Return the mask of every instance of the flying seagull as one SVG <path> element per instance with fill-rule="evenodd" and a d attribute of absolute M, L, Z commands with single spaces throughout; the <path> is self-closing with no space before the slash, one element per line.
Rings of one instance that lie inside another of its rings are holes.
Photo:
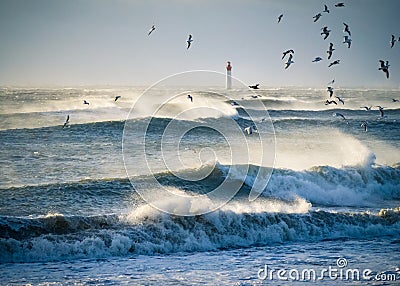
<path fill-rule="evenodd" d="M 342 2 L 335 4 L 335 7 L 345 7 L 344 3 Z"/>
<path fill-rule="evenodd" d="M 90 103 L 85 100 L 83 100 L 83 104 L 90 105 L 88 104 Z"/>
<path fill-rule="evenodd" d="M 343 99 L 337 96 L 335 96 L 338 100 L 340 102 L 344 105 L 345 103 Z"/>
<path fill-rule="evenodd" d="M 281 54 L 283 54 L 282 59 L 284 59 L 285 58 L 287 54 L 294 54 L 294 50 L 292 49 L 285 51 Z"/>
<path fill-rule="evenodd" d="M 348 125 L 348 121 L 343 114 L 339 113 L 334 113 L 333 116 L 336 117 L 340 117 L 344 120 L 345 120 Z"/>
<path fill-rule="evenodd" d="M 334 65 L 340 64 L 340 60 L 335 60 L 334 62 L 330 63 L 328 67 L 330 67 Z"/>
<path fill-rule="evenodd" d="M 359 126 L 363 127 L 365 132 L 369 131 L 368 130 L 368 122 L 367 121 L 363 121 L 361 125 Z"/>
<path fill-rule="evenodd" d="M 63 126 L 64 129 L 69 123 L 70 116 L 68 114 L 65 122 Z"/>
<path fill-rule="evenodd" d="M 191 43 L 193 40 L 192 41 L 192 36 L 190 33 L 187 41 L 187 48 L 188 50 L 191 45 Z"/>
<path fill-rule="evenodd" d="M 333 79 L 332 81 L 328 83 L 328 85 L 333 84 L 334 84 L 335 80 Z"/>
<path fill-rule="evenodd" d="M 351 42 L 352 42 L 351 38 L 348 37 L 350 36 L 345 35 L 344 38 L 344 42 L 342 43 L 347 43 L 348 44 L 348 48 L 352 47 L 351 46 Z"/>
<path fill-rule="evenodd" d="M 244 127 L 244 131 L 246 131 L 248 135 L 251 135 L 253 132 L 253 128 L 250 126 L 249 126 L 245 128 Z"/>
<path fill-rule="evenodd" d="M 385 117 L 384 116 L 384 110 L 383 112 L 384 108 L 385 107 L 378 106 L 374 106 L 379 108 L 381 118 Z"/>
<path fill-rule="evenodd" d="M 259 84 L 255 84 L 257 85 L 253 85 L 249 86 L 249 88 L 254 89 L 259 89 Z"/>
<path fill-rule="evenodd" d="M 328 51 L 327 50 L 328 55 L 328 59 L 330 59 L 334 50 L 335 50 L 333 47 L 333 43 L 330 43 Z"/>
<path fill-rule="evenodd" d="M 392 33 L 391 38 L 391 42 L 390 40 L 391 47 L 392 49 L 396 41 L 395 37 Z"/>
<path fill-rule="evenodd" d="M 330 97 L 331 98 L 333 94 L 333 87 L 329 86 L 327 88 L 328 93 L 329 91 Z"/>
<path fill-rule="evenodd" d="M 283 17 L 283 14 L 282 14 L 280 15 L 279 15 L 278 19 L 278 23 L 280 23 Z"/>
<path fill-rule="evenodd" d="M 392 99 L 392 102 L 400 102 L 400 100 L 396 99 Z"/>
<path fill-rule="evenodd" d="M 370 111 L 372 107 L 373 106 L 368 107 L 366 106 L 362 106 L 364 107 L 359 107 L 365 109 L 367 110 L 365 111 Z"/>
<path fill-rule="evenodd" d="M 286 69 L 293 63 L 295 62 L 293 60 L 292 62 L 293 55 L 291 54 L 290 53 L 288 61 L 284 64 L 286 64 L 285 69 Z"/>
<path fill-rule="evenodd" d="M 343 22 L 343 23 L 345 27 L 343 32 L 346 33 L 348 33 L 349 36 L 351 36 L 351 31 L 350 33 L 349 25 L 347 25 L 347 24 Z"/>
<path fill-rule="evenodd" d="M 116 101 L 120 98 L 122 97 L 120 96 L 116 96 L 114 101 Z"/>
<path fill-rule="evenodd" d="M 387 60 L 385 65 L 385 62 L 383 60 L 379 60 L 380 64 L 380 68 L 377 70 L 382 70 L 386 75 L 387 78 L 389 78 L 389 66 L 390 66 L 388 61 Z"/>
<path fill-rule="evenodd" d="M 330 13 L 330 12 L 327 5 L 324 5 L 324 10 L 322 12 Z"/>
<path fill-rule="evenodd" d="M 312 22 L 317 22 L 320 18 L 322 15 L 323 14 L 319 13 L 314 16 L 313 17 L 314 21 Z"/>
<path fill-rule="evenodd" d="M 316 57 L 312 62 L 318 62 L 322 60 L 324 60 L 320 57 Z"/>
<path fill-rule="evenodd" d="M 156 29 L 154 24 L 153 26 L 152 24 L 152 26 L 148 33 L 148 35 L 149 37 L 151 33 Z"/>
<path fill-rule="evenodd" d="M 322 30 L 321 35 L 325 35 L 324 38 L 324 40 L 327 39 L 331 31 L 330 29 L 329 31 L 327 26 L 324 27 L 320 29 Z"/>
<path fill-rule="evenodd" d="M 190 99 L 192 103 L 193 101 L 193 97 L 189 94 L 188 96 L 187 94 L 187 99 Z"/>
<path fill-rule="evenodd" d="M 337 105 L 337 102 L 333 100 L 332 101 L 326 100 L 325 105 L 328 105 L 333 104 Z"/>

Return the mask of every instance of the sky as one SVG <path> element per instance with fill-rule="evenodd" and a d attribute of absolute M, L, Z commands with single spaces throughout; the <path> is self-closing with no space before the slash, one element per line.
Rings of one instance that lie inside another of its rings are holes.
<path fill-rule="evenodd" d="M 333 78 L 339 86 L 400 88 L 400 41 L 390 48 L 391 33 L 400 39 L 400 0 L 343 0 L 345 8 L 333 7 L 339 1 L 295 0 L 86 0 L 0 0 L 0 85 L 31 86 L 59 85 L 64 86 L 92 85 L 147 86 L 176 73 L 193 70 L 210 70 L 225 73 L 226 61 L 232 61 L 232 75 L 247 84 L 260 83 L 262 87 L 283 87 L 287 86 L 324 87 Z M 281 53 L 289 49 L 295 50 L 294 63 L 285 71 Z M 330 42 L 334 43 L 335 50 L 331 60 L 341 59 L 340 65 L 328 68 L 327 51 Z M 352 42 L 350 50 L 343 42 L 343 21 L 350 26 Z M 390 60 L 390 80 L 379 69 L 379 59 Z M 312 17 L 322 11 L 324 3 L 328 5 L 330 13 L 325 13 L 315 24 Z M 327 26 L 332 32 L 326 41 L 320 34 L 322 26 Z M 189 50 L 185 49 L 188 34 L 193 34 L 193 43 Z M 154 23 L 156 30 L 148 37 L 147 32 Z M 318 55 L 324 60 L 317 63 L 310 62 Z M 284 15 L 281 22 L 277 24 L 277 19 L 280 14 Z"/>

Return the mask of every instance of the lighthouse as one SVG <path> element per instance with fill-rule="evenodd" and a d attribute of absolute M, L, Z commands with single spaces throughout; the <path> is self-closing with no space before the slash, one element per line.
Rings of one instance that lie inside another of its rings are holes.
<path fill-rule="evenodd" d="M 226 89 L 231 89 L 232 87 L 232 71 L 231 73 L 232 68 L 231 63 L 230 61 L 227 62 L 226 71 L 227 69 L 226 76 Z"/>

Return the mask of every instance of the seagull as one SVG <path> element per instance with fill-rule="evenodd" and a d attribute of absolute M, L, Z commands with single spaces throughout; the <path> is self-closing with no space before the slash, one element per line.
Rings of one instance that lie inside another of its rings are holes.
<path fill-rule="evenodd" d="M 312 22 L 317 22 L 322 15 L 323 14 L 319 13 L 314 16 L 313 17 L 314 21 Z"/>
<path fill-rule="evenodd" d="M 333 84 L 334 84 L 335 80 L 333 79 L 332 81 L 328 83 L 328 85 Z"/>
<path fill-rule="evenodd" d="M 312 62 L 318 62 L 322 60 L 324 60 L 320 57 L 316 57 Z"/>
<path fill-rule="evenodd" d="M 343 32 L 346 33 L 348 33 L 349 36 L 351 36 L 351 33 L 349 29 L 349 25 L 347 25 L 347 24 L 343 22 L 343 23 L 345 27 Z"/>
<path fill-rule="evenodd" d="M 395 37 L 392 33 L 391 38 L 391 42 L 390 40 L 391 47 L 392 49 L 396 41 Z"/>
<path fill-rule="evenodd" d="M 278 19 L 278 23 L 280 23 L 283 17 L 283 14 L 282 14 L 280 15 L 279 15 Z"/>
<path fill-rule="evenodd" d="M 344 3 L 342 2 L 335 4 L 335 7 L 345 7 Z"/>
<path fill-rule="evenodd" d="M 368 122 L 367 121 L 363 121 L 361 125 L 359 126 L 363 127 L 365 132 L 369 131 L 368 130 Z"/>
<path fill-rule="evenodd" d="M 385 117 L 384 116 L 384 110 L 383 112 L 384 108 L 380 106 L 374 106 L 379 108 L 381 118 Z"/>
<path fill-rule="evenodd" d="M 327 90 L 330 94 L 330 99 L 332 97 L 333 93 L 333 89 L 330 85 L 329 87 L 328 85 Z"/>
<path fill-rule="evenodd" d="M 337 105 L 337 102 L 333 100 L 332 101 L 326 100 L 325 105 L 329 105 L 333 103 L 333 104 Z"/>
<path fill-rule="evenodd" d="M 292 54 L 293 53 L 294 55 L 294 51 L 295 50 L 292 49 L 288 50 L 284 52 L 283 53 L 282 59 L 284 59 L 287 54 Z"/>
<path fill-rule="evenodd" d="M 154 24 L 153 26 L 152 24 L 152 26 L 148 33 L 148 35 L 149 37 L 151 33 L 156 29 Z"/>
<path fill-rule="evenodd" d="M 251 135 L 253 132 L 253 128 L 250 126 L 249 126 L 245 128 L 244 127 L 244 131 L 246 131 L 248 135 Z"/>
<path fill-rule="evenodd" d="M 338 100 L 340 102 L 344 105 L 345 103 L 342 98 L 341 98 L 337 96 L 335 96 Z"/>
<path fill-rule="evenodd" d="M 89 105 L 89 102 L 88 102 L 85 100 L 84 99 L 83 103 Z"/>
<path fill-rule="evenodd" d="M 400 102 L 400 100 L 396 99 L 392 99 L 392 102 Z"/>
<path fill-rule="evenodd" d="M 367 110 L 365 111 L 370 111 L 372 107 L 373 106 L 368 107 L 366 106 L 364 106 L 359 108 L 363 108 Z"/>
<path fill-rule="evenodd" d="M 340 60 L 335 60 L 334 62 L 330 63 L 328 67 L 330 67 L 334 65 L 340 64 Z"/>
<path fill-rule="evenodd" d="M 249 86 L 249 88 L 254 89 L 259 89 L 259 84 L 255 84 L 257 85 L 253 85 Z"/>
<path fill-rule="evenodd" d="M 351 42 L 352 42 L 351 38 L 348 37 L 350 36 L 345 35 L 344 38 L 344 42 L 342 43 L 347 43 L 348 44 L 348 48 L 352 47 L 351 46 Z"/>
<path fill-rule="evenodd" d="M 339 116 L 338 117 L 344 118 L 342 119 L 345 120 L 348 125 L 348 121 L 343 114 L 339 113 L 334 113 L 333 116 L 335 117 Z"/>
<path fill-rule="evenodd" d="M 328 59 L 330 59 L 334 50 L 335 50 L 333 47 L 333 43 L 330 43 L 329 50 L 327 51 L 328 55 Z"/>
<path fill-rule="evenodd" d="M 187 94 L 187 99 L 190 99 L 192 103 L 193 101 L 193 97 L 189 94 L 188 96 Z"/>
<path fill-rule="evenodd" d="M 285 69 L 286 69 L 293 63 L 295 62 L 293 60 L 292 62 L 293 55 L 291 54 L 290 53 L 288 61 L 284 64 L 286 64 Z"/>
<path fill-rule="evenodd" d="M 70 117 L 68 114 L 65 122 L 63 126 L 64 129 L 69 123 L 69 119 Z"/>
<path fill-rule="evenodd" d="M 387 78 L 389 78 L 389 66 L 390 66 L 388 61 L 387 60 L 385 65 L 385 62 L 383 60 L 379 60 L 380 64 L 380 68 L 377 70 L 382 70 L 386 75 Z"/>
<path fill-rule="evenodd" d="M 120 98 L 122 97 L 120 96 L 116 96 L 114 101 L 116 101 Z"/>
<path fill-rule="evenodd" d="M 327 5 L 324 5 L 324 10 L 322 12 L 330 13 L 329 9 L 328 9 Z"/>
<path fill-rule="evenodd" d="M 321 31 L 321 35 L 325 35 L 324 40 L 328 37 L 331 31 L 330 29 L 329 31 L 326 25 L 325 27 L 321 28 L 322 32 Z"/>
<path fill-rule="evenodd" d="M 188 46 L 187 44 L 187 48 L 188 50 L 191 45 L 191 43 L 193 40 L 192 41 L 192 36 L 190 33 L 187 41 Z"/>

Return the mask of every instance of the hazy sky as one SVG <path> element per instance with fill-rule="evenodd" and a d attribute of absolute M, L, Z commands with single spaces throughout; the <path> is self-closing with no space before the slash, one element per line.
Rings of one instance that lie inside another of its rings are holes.
<path fill-rule="evenodd" d="M 391 33 L 400 38 L 400 0 L 342 0 L 347 7 L 335 9 L 334 4 L 340 1 L 294 0 L 77 0 L 0 0 L 0 85 L 149 85 L 169 75 L 183 71 L 203 69 L 224 72 L 227 59 L 232 62 L 234 76 L 248 84 L 260 83 L 264 86 L 301 86 L 324 87 L 333 77 L 339 86 L 353 86 L 400 87 L 400 45 L 398 41 L 392 50 L 389 44 Z M 286 49 L 295 49 L 294 64 L 286 71 L 281 56 Z M 336 49 L 332 58 L 342 60 L 340 65 L 329 68 L 326 51 L 331 41 Z M 350 50 L 343 43 L 343 22 L 349 23 L 353 42 Z M 388 81 L 382 72 L 378 71 L 379 59 L 389 60 L 391 77 Z M 325 14 L 314 24 L 312 16 L 323 10 L 323 4 L 327 4 L 332 12 Z M 326 25 L 332 32 L 328 39 L 324 41 L 319 30 Z M 193 35 L 192 47 L 186 51 L 186 40 L 189 33 Z M 147 33 L 153 23 L 157 28 L 149 38 Z M 317 55 L 325 59 L 319 63 L 311 62 Z M 281 23 L 277 25 L 277 18 L 282 12 L 284 16 Z"/>

